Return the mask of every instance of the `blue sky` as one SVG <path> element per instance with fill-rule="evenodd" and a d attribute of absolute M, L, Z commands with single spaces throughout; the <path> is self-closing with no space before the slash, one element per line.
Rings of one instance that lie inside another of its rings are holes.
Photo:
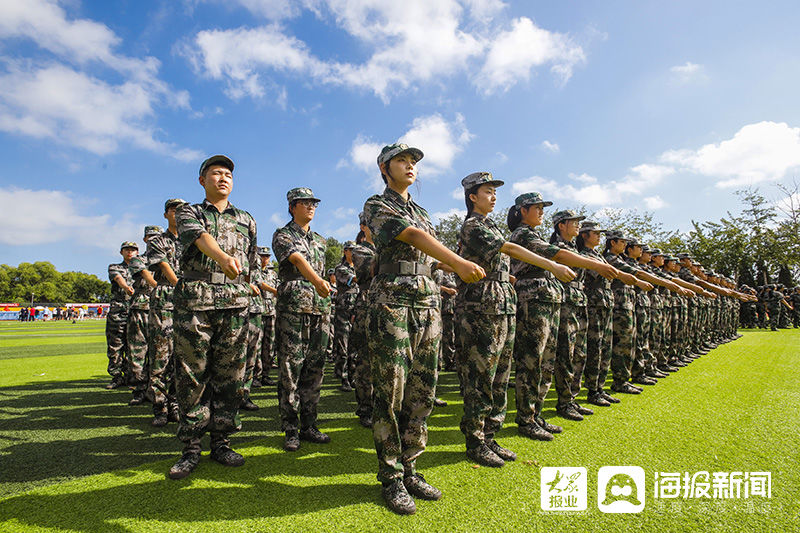
<path fill-rule="evenodd" d="M 285 192 L 295 186 L 310 186 L 323 201 L 312 228 L 344 241 L 357 233 L 357 215 L 366 197 L 382 188 L 374 160 L 381 145 L 401 139 L 424 149 L 418 188 L 411 191 L 433 216 L 464 209 L 459 179 L 472 172 L 486 169 L 505 181 L 497 205 L 509 205 L 518 193 L 537 189 L 561 208 L 636 208 L 650 211 L 669 229 L 689 230 L 691 220 L 715 220 L 740 207 L 733 191 L 753 184 L 777 200 L 774 183 L 790 183 L 800 166 L 800 109 L 795 98 L 800 79 L 797 2 L 545 2 L 485 0 L 190 0 L 154 1 L 0 0 L 0 156 L 4 169 L 0 182 L 0 263 L 49 260 L 60 270 L 79 270 L 105 276 L 106 264 L 118 261 L 121 240 L 141 240 L 145 224 L 162 224 L 163 201 L 169 197 L 202 200 L 196 170 L 207 155 L 224 152 L 236 162 L 233 203 L 251 213 L 258 223 L 261 244 L 270 244 L 273 230 L 287 221 Z"/>

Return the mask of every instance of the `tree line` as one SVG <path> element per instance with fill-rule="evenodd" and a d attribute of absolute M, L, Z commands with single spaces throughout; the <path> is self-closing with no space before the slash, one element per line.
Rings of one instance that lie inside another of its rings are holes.
<path fill-rule="evenodd" d="M 0 301 L 9 303 L 30 304 L 32 298 L 34 303 L 87 303 L 108 302 L 110 298 L 110 283 L 99 279 L 97 276 L 80 272 L 58 272 L 50 262 L 41 261 L 33 263 L 21 263 L 16 267 L 0 264 Z"/>

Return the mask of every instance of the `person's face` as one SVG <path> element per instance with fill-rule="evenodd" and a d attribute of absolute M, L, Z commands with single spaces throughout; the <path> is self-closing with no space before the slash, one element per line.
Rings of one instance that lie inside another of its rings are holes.
<path fill-rule="evenodd" d="M 628 248 L 628 256 L 633 259 L 638 259 L 642 254 L 642 248 L 639 246 L 632 246 Z"/>
<path fill-rule="evenodd" d="M 529 206 L 523 207 L 519 210 L 522 216 L 522 222 L 532 227 L 535 227 L 541 225 L 544 211 L 544 206 L 541 204 L 534 204 Z"/>
<path fill-rule="evenodd" d="M 653 265 L 657 267 L 661 267 L 664 263 L 664 257 L 660 255 L 658 255 L 652 258 Z"/>
<path fill-rule="evenodd" d="M 132 258 L 137 256 L 138 254 L 138 250 L 134 248 L 128 248 L 130 247 L 126 248 L 123 248 L 120 252 L 125 262 L 129 262 Z"/>
<path fill-rule="evenodd" d="M 416 161 L 410 153 L 406 152 L 392 158 L 388 163 L 388 174 L 387 178 L 389 182 L 394 184 L 397 188 L 406 189 L 415 182 L 417 176 Z M 387 169 L 386 163 L 383 163 L 381 167 L 385 174 Z"/>
<path fill-rule="evenodd" d="M 266 267 L 269 263 L 270 259 L 270 255 L 260 255 L 260 263 L 262 268 Z"/>
<path fill-rule="evenodd" d="M 298 222 L 301 226 L 313 220 L 319 201 L 308 199 L 302 199 L 294 202 L 291 209 L 292 214 L 296 222 Z"/>
<path fill-rule="evenodd" d="M 228 197 L 232 191 L 233 185 L 233 177 L 232 173 L 228 168 L 221 165 L 213 165 L 206 170 L 205 174 L 199 177 L 199 182 L 205 188 L 206 196 L 209 200 L 223 199 Z"/>
<path fill-rule="evenodd" d="M 470 199 L 473 203 L 474 209 L 481 214 L 486 215 L 493 211 L 496 201 L 496 187 L 488 184 L 482 184 L 475 193 L 470 194 Z"/>
<path fill-rule="evenodd" d="M 569 219 L 559 223 L 559 227 L 562 238 L 566 240 L 570 241 L 575 238 L 578 234 L 580 224 L 579 220 L 575 219 Z"/>
<path fill-rule="evenodd" d="M 646 264 L 651 262 L 652 257 L 650 252 L 645 252 L 643 251 L 639 258 L 639 260 Z"/>
<path fill-rule="evenodd" d="M 600 243 L 601 235 L 599 231 L 590 230 L 583 232 L 584 243 L 586 247 L 591 248 L 595 248 Z"/>
<path fill-rule="evenodd" d="M 621 239 L 613 239 L 611 243 L 610 251 L 615 254 L 621 254 L 625 249 L 627 242 Z"/>
<path fill-rule="evenodd" d="M 169 225 L 175 225 L 176 206 L 170 206 L 166 211 L 164 214 L 164 218 L 168 221 Z"/>
<path fill-rule="evenodd" d="M 352 250 L 350 249 L 345 249 L 344 251 L 344 255 L 347 262 L 351 263 L 353 262 L 352 257 Z"/>

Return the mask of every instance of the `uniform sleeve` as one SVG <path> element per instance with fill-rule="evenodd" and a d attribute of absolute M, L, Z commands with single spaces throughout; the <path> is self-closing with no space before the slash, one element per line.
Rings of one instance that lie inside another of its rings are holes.
<path fill-rule="evenodd" d="M 619 255 L 610 255 L 606 257 L 608 263 L 616 268 L 621 271 L 632 275 L 636 275 L 640 270 L 624 261 Z"/>
<path fill-rule="evenodd" d="M 178 228 L 178 234 L 181 244 L 186 247 L 194 243 L 202 234 L 206 232 L 205 226 L 199 215 L 200 206 L 185 204 L 179 208 L 176 214 L 176 220 Z"/>
<path fill-rule="evenodd" d="M 370 276 L 372 263 L 372 258 L 374 257 L 370 250 L 365 249 L 364 247 L 358 246 L 353 251 L 353 259 L 355 274 L 359 280 L 365 280 Z"/>
<path fill-rule="evenodd" d="M 518 244 L 538 255 L 548 259 L 551 259 L 562 249 L 557 246 L 546 242 L 534 234 L 534 232 L 530 230 L 518 232 L 514 241 Z"/>
<path fill-rule="evenodd" d="M 296 241 L 286 228 L 279 228 L 274 232 L 272 243 L 272 249 L 278 262 L 283 264 L 294 253 L 299 251 Z"/>
<path fill-rule="evenodd" d="M 123 279 L 125 276 L 121 266 L 117 264 L 111 264 L 108 268 L 108 274 L 110 282 L 115 283 L 115 279 L 118 275 L 122 275 Z"/>
<path fill-rule="evenodd" d="M 256 284 L 262 282 L 262 277 L 258 252 L 257 224 L 254 218 L 248 213 L 249 222 L 248 226 L 249 232 L 249 248 L 247 252 L 249 267 L 249 271 L 248 271 L 250 282 Z"/>
<path fill-rule="evenodd" d="M 469 251 L 470 255 L 474 257 L 480 257 L 484 263 L 490 263 L 500 250 L 506 241 L 503 237 L 498 235 L 494 232 L 482 221 L 476 217 L 470 217 L 464 223 L 461 234 L 464 245 Z"/>
<path fill-rule="evenodd" d="M 132 276 L 136 276 L 146 269 L 146 264 L 145 260 L 140 256 L 132 258 L 128 266 L 129 271 Z"/>
<path fill-rule="evenodd" d="M 164 237 L 160 235 L 153 238 L 148 241 L 146 254 L 147 258 L 147 267 L 154 267 L 163 262 L 167 262 L 167 249 L 164 245 Z"/>
<path fill-rule="evenodd" d="M 364 207 L 367 225 L 371 231 L 376 245 L 380 247 L 385 247 L 399 235 L 404 230 L 413 224 L 410 217 L 392 208 L 380 199 L 380 197 L 373 197 L 367 201 Z"/>

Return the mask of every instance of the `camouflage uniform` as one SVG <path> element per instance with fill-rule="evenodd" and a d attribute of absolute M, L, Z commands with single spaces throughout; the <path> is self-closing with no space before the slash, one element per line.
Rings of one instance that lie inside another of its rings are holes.
<path fill-rule="evenodd" d="M 507 242 L 501 231 L 492 220 L 473 211 L 464 222 L 460 230 L 461 256 L 483 267 L 487 276 L 479 282 L 467 284 L 459 280 L 456 304 L 460 332 L 459 339 L 459 371 L 463 377 L 464 411 L 460 427 L 466 438 L 467 450 L 490 443 L 504 422 L 507 405 L 507 390 L 514 344 L 517 296 L 509 281 L 510 257 L 499 250 Z"/>
<path fill-rule="evenodd" d="M 428 435 L 427 419 L 432 410 L 438 376 L 438 356 L 441 333 L 440 288 L 431 277 L 430 267 L 435 261 L 414 247 L 395 239 L 407 227 L 415 227 L 435 236 L 435 231 L 426 211 L 409 196 L 407 200 L 388 186 L 382 194 L 370 197 L 364 205 L 365 223 L 371 230 L 376 248 L 376 274 L 370 286 L 367 325 L 367 345 L 371 360 L 373 384 L 373 436 L 379 464 L 377 479 L 386 485 L 398 479 L 415 475 L 415 462 L 425 449 Z"/>
<path fill-rule="evenodd" d="M 776 290 L 770 288 L 765 294 L 764 298 L 769 316 L 769 325 L 771 330 L 775 331 L 778 329 L 780 313 L 782 305 L 781 301 L 784 299 L 783 294 Z"/>
<path fill-rule="evenodd" d="M 793 308 L 792 317 L 793 315 L 793 327 L 797 328 L 800 327 L 800 290 L 796 287 L 794 292 L 790 296 L 790 302 Z"/>
<path fill-rule="evenodd" d="M 606 378 L 611 361 L 612 350 L 614 294 L 611 281 L 603 277 L 595 271 L 587 269 L 585 281 L 585 293 L 587 297 L 587 349 L 586 362 L 584 370 L 584 383 L 590 394 L 595 394 L 603 390 Z M 586 249 L 580 253 L 598 261 L 607 262 L 603 256 L 594 250 Z"/>
<path fill-rule="evenodd" d="M 277 289 L 276 348 L 279 370 L 278 396 L 282 430 L 287 433 L 311 428 L 316 425 L 325 354 L 330 332 L 330 297 L 324 298 L 320 297 L 313 286 L 288 259 L 294 253 L 301 254 L 320 278 L 325 276 L 324 268 L 326 241 L 322 236 L 311 230 L 307 232 L 292 220 L 283 227 L 276 230 L 273 236 L 272 247 L 276 259 L 279 263 L 279 285 Z"/>
<path fill-rule="evenodd" d="M 355 269 L 343 259 L 335 269 L 337 291 L 334 318 L 334 338 L 333 355 L 335 363 L 335 374 L 345 382 L 350 380 L 349 372 L 352 364 L 348 343 L 352 325 L 351 319 L 355 302 L 359 291 L 358 285 L 355 281 Z"/>
<path fill-rule="evenodd" d="M 147 365 L 149 314 L 149 305 L 152 289 L 142 275 L 142 271 L 147 270 L 147 252 L 145 254 L 132 258 L 128 266 L 133 280 L 134 291 L 129 309 L 127 329 L 127 340 L 129 349 L 131 374 L 135 388 L 134 395 L 143 394 L 148 387 L 149 375 L 149 369 Z"/>
<path fill-rule="evenodd" d="M 263 338 L 263 324 L 262 317 L 264 310 L 264 301 L 261 295 L 251 294 L 250 299 L 250 304 L 248 308 L 248 324 L 246 361 L 244 378 L 243 379 L 243 389 L 245 401 L 249 398 L 257 364 L 261 359 L 261 354 Z M 259 262 L 258 275 L 251 278 L 250 283 L 257 286 L 262 281 L 260 264 Z"/>
<path fill-rule="evenodd" d="M 184 453 L 200 453 L 200 439 L 205 432 L 210 432 L 212 449 L 229 445 L 229 435 L 241 429 L 239 407 L 243 400 L 243 382 L 246 360 L 248 308 L 251 291 L 246 275 L 256 278 L 258 268 L 256 223 L 249 213 L 230 204 L 221 212 L 206 199 L 202 204 L 182 205 L 176 213 L 180 245 L 183 249 L 180 265 L 182 276 L 174 290 L 174 353 L 176 388 L 176 398 L 180 406 L 181 416 L 177 434 L 186 445 Z M 231 281 L 221 270 L 217 263 L 200 251 L 194 243 L 205 232 L 216 240 L 222 250 L 238 260 L 243 273 Z"/>
<path fill-rule="evenodd" d="M 159 285 L 151 292 L 149 322 L 149 345 L 148 356 L 150 373 L 149 378 L 149 385 L 153 401 L 154 415 L 165 414 L 169 403 L 174 402 L 173 321 L 173 303 L 174 287 L 168 282 L 159 265 L 164 262 L 169 265 L 178 278 L 180 278 L 180 264 L 183 248 L 179 245 L 178 237 L 167 230 L 160 235 L 148 241 L 147 263 Z"/>
<path fill-rule="evenodd" d="M 256 373 L 262 382 L 268 380 L 270 371 L 275 359 L 275 333 L 276 311 L 276 296 L 268 291 L 262 291 L 263 304 L 262 323 L 262 343 L 260 364 L 257 364 L 257 369 Z M 272 263 L 261 270 L 262 281 L 268 285 L 277 289 L 278 285 L 278 278 Z"/>
<path fill-rule="evenodd" d="M 442 293 L 442 303 L 441 307 L 442 325 L 442 338 L 440 344 L 440 352 L 439 371 L 443 369 L 449 371 L 456 370 L 455 332 L 454 328 L 455 296 L 446 293 Z M 455 274 L 443 270 L 437 269 L 434 273 L 434 280 L 441 286 L 456 289 L 457 287 Z"/>
<path fill-rule="evenodd" d="M 124 377 L 129 377 L 129 354 L 127 340 L 127 330 L 128 310 L 132 296 L 123 289 L 114 281 L 117 276 L 121 276 L 130 287 L 133 281 L 128 266 L 124 261 L 120 263 L 108 265 L 108 274 L 111 285 L 111 298 L 109 310 L 107 315 L 106 328 L 108 366 L 107 370 L 113 379 L 120 380 Z"/>
<path fill-rule="evenodd" d="M 648 370 L 652 370 L 652 354 L 650 353 L 649 340 L 651 331 L 651 307 L 652 303 L 649 294 L 645 291 L 638 287 L 633 287 L 634 294 L 635 332 L 635 342 L 631 370 L 632 379 L 643 378 Z M 623 258 L 630 265 L 641 270 L 647 271 L 647 267 L 628 257 Z"/>
<path fill-rule="evenodd" d="M 365 241 L 355 247 L 352 252 L 355 274 L 358 281 L 359 291 L 354 307 L 354 319 L 349 340 L 349 346 L 354 358 L 354 370 L 353 375 L 354 387 L 357 404 L 356 415 L 360 417 L 371 418 L 373 409 L 372 404 L 373 385 L 371 372 L 370 355 L 367 345 L 367 337 L 366 326 L 369 301 L 368 290 L 373 277 L 373 268 L 376 254 L 375 245 Z"/>
<path fill-rule="evenodd" d="M 519 427 L 540 424 L 537 420 L 541 415 L 545 397 L 550 387 L 555 363 L 558 332 L 563 291 L 561 285 L 550 272 L 516 259 L 511 260 L 511 272 L 516 278 L 515 288 L 518 296 L 516 337 L 514 348 L 514 358 L 516 365 L 515 390 L 517 412 L 516 421 Z M 526 224 L 522 224 L 511 233 L 510 241 L 551 260 L 561 249 L 544 241 L 534 229 Z"/>
<path fill-rule="evenodd" d="M 635 294 L 633 288 L 618 280 L 613 280 L 611 288 L 614 292 L 613 331 L 611 366 L 612 375 L 615 387 L 620 387 L 630 379 L 636 339 L 635 316 Z M 625 262 L 621 256 L 609 252 L 605 256 L 606 261 L 616 268 L 624 272 L 635 275 L 639 269 Z M 605 375 L 601 375 L 600 379 L 605 380 Z"/>

